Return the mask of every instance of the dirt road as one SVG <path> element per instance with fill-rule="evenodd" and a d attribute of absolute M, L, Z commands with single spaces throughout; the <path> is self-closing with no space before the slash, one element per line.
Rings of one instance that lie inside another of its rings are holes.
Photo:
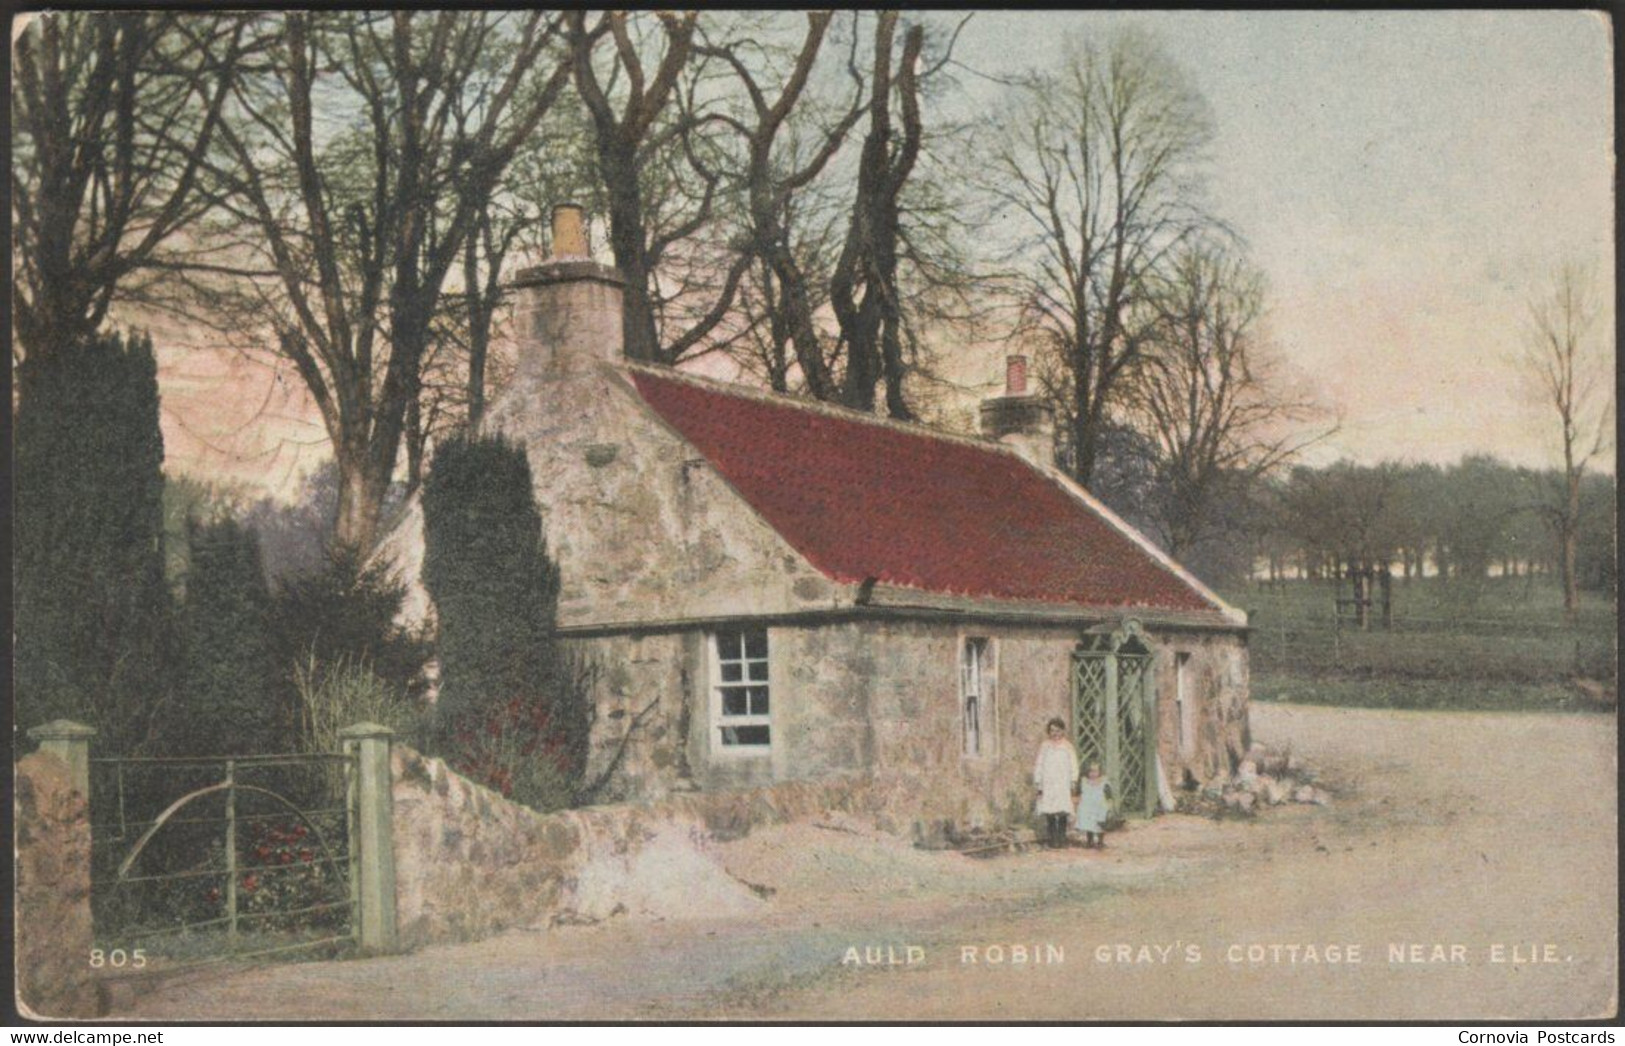
<path fill-rule="evenodd" d="M 1165 816 L 1113 836 L 1107 852 L 1040 852 L 987 860 L 920 851 L 840 822 L 769 829 L 717 849 L 730 874 L 771 892 L 754 918 L 610 922 L 521 933 L 385 959 L 289 965 L 198 977 L 149 993 L 115 1016 L 127 1019 L 599 1020 L 604 1019 L 1548 1019 L 1604 1016 L 1617 1010 L 1616 723 L 1612 716 L 1414 713 L 1255 705 L 1254 733 L 1269 744 L 1286 745 L 1341 791 L 1330 807 L 1275 807 L 1251 823 Z"/>

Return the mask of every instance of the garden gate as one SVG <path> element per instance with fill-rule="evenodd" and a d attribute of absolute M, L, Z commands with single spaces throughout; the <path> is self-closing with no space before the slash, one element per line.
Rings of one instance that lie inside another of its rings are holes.
<path fill-rule="evenodd" d="M 90 962 L 112 972 L 299 953 L 332 954 L 351 945 L 355 937 L 350 796 L 356 767 L 353 753 L 182 758 L 92 758 L 92 908 L 96 945 Z"/>
<path fill-rule="evenodd" d="M 1098 761 L 1115 794 L 1115 809 L 1124 816 L 1149 817 L 1156 803 L 1156 708 L 1153 654 L 1137 621 L 1130 620 L 1114 630 L 1089 632 L 1075 649 L 1070 667 L 1074 739 L 1082 764 Z"/>
<path fill-rule="evenodd" d="M 179 758 L 89 758 L 77 755 L 91 810 L 91 901 L 96 945 L 89 962 L 105 974 L 148 972 L 219 961 L 348 953 L 388 953 L 397 947 L 390 769 L 390 730 L 372 724 L 358 724 L 338 732 L 342 752 Z M 72 725 L 80 754 L 93 731 Z"/>

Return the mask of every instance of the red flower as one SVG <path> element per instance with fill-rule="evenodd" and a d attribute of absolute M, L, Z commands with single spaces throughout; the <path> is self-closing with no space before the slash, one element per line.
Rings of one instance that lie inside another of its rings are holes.
<path fill-rule="evenodd" d="M 221 897 L 221 893 L 218 887 L 212 888 L 207 892 L 206 899 L 210 902 L 218 902 Z"/>
<path fill-rule="evenodd" d="M 307 848 L 299 850 L 299 857 L 302 862 L 308 863 L 313 860 L 313 851 Z"/>
<path fill-rule="evenodd" d="M 257 890 L 259 883 L 257 875 L 251 873 L 244 878 L 243 883 L 243 887 L 245 891 L 251 893 Z"/>

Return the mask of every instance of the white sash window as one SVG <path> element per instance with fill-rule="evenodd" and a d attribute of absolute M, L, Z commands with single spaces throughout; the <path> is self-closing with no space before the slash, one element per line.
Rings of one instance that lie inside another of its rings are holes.
<path fill-rule="evenodd" d="M 716 743 L 721 750 L 744 751 L 766 751 L 771 744 L 768 638 L 766 629 L 723 630 L 714 634 L 711 650 L 713 660 L 712 715 Z"/>

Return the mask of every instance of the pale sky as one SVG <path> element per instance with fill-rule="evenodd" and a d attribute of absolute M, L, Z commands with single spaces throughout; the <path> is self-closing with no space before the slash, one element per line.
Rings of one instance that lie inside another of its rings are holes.
<path fill-rule="evenodd" d="M 1242 235 L 1270 284 L 1270 325 L 1282 356 L 1344 420 L 1340 432 L 1315 451 L 1315 460 L 1403 458 L 1444 463 L 1479 450 L 1530 466 L 1555 463 L 1554 422 L 1523 394 L 1515 367 L 1529 297 L 1565 258 L 1595 265 L 1605 312 L 1598 330 L 1612 359 L 1613 130 L 1611 46 L 1607 21 L 1593 12 L 998 12 L 977 14 L 955 52 L 967 66 L 996 76 L 1055 67 L 1069 32 L 1087 38 L 1130 23 L 1151 30 L 1191 76 L 1210 104 L 1217 131 L 1209 152 L 1210 206 Z M 240 360 L 228 365 L 256 391 L 225 399 L 219 393 L 223 361 L 203 350 L 172 354 L 163 370 L 167 444 L 173 468 L 263 478 L 278 489 L 325 454 L 320 426 L 309 423 L 291 374 L 274 387 L 267 370 Z M 971 104 L 998 91 L 968 76 L 963 81 Z M 275 417 L 247 422 L 263 401 Z"/>

